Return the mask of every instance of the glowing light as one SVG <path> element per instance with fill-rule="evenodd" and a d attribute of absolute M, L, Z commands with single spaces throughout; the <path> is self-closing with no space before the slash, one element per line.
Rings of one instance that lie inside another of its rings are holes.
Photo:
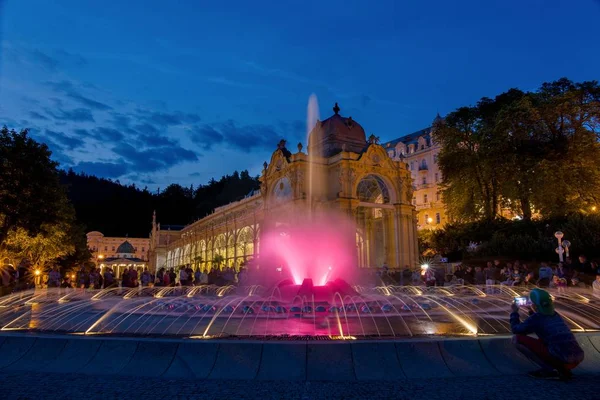
<path fill-rule="evenodd" d="M 71 279 L 75 279 L 75 275 L 73 273 L 71 276 Z"/>
<path fill-rule="evenodd" d="M 99 260 L 104 259 L 104 255 L 100 254 L 99 256 L 98 254 L 98 259 L 101 259 Z"/>
<path fill-rule="evenodd" d="M 339 278 L 346 279 L 354 273 L 357 261 L 354 256 L 356 249 L 356 228 L 353 220 L 344 215 L 338 215 L 328 210 L 327 214 L 318 212 L 309 219 L 299 221 L 290 226 L 283 233 L 278 229 L 265 232 L 262 238 L 261 248 L 261 264 L 272 265 L 271 271 L 277 267 L 283 265 L 282 273 L 290 275 L 295 284 L 301 285 L 304 279 L 311 279 L 317 287 L 324 285 L 329 281 L 333 281 Z"/>
<path fill-rule="evenodd" d="M 36 269 L 35 271 L 35 275 L 38 276 L 41 274 L 41 271 Z"/>
<path fill-rule="evenodd" d="M 345 335 L 341 336 L 337 335 L 337 336 L 330 335 L 329 338 L 333 340 L 356 340 L 356 337 L 352 336 L 347 336 Z"/>
<path fill-rule="evenodd" d="M 596 211 L 597 209 L 597 207 L 596 206 L 592 206 L 591 209 L 592 211 Z"/>
<path fill-rule="evenodd" d="M 433 218 L 429 217 L 427 220 L 427 221 L 430 225 L 433 221 Z"/>

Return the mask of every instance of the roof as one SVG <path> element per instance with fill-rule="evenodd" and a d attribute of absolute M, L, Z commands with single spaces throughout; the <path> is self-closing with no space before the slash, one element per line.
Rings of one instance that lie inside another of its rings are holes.
<path fill-rule="evenodd" d="M 428 127 L 412 133 L 382 144 L 383 148 L 394 147 L 400 142 L 404 143 L 406 145 L 413 144 L 417 144 L 419 137 L 424 136 L 427 141 L 429 142 L 431 138 L 431 132 L 432 128 Z"/>
<path fill-rule="evenodd" d="M 185 225 L 162 225 L 161 223 L 161 230 L 166 230 L 177 231 L 181 230 L 185 228 Z"/>
<path fill-rule="evenodd" d="M 130 241 L 125 240 L 122 244 L 118 246 L 116 253 L 119 254 L 131 254 L 135 253 L 135 249 L 132 244 L 128 242 Z"/>
<path fill-rule="evenodd" d="M 105 259 L 101 262 L 106 263 L 111 263 L 120 260 L 125 260 L 133 262 L 144 262 L 146 261 L 136 257 L 110 257 Z"/>
<path fill-rule="evenodd" d="M 367 147 L 367 143 L 365 131 L 361 125 L 350 117 L 342 117 L 339 113 L 340 110 L 336 103 L 334 109 L 334 115 L 323 121 L 318 121 L 309 134 L 308 152 L 325 157 L 330 157 L 342 151 L 349 151 L 357 153 L 361 153 Z"/>

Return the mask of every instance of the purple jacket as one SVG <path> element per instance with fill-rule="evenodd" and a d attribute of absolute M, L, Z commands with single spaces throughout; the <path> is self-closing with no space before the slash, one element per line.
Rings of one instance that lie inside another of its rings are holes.
<path fill-rule="evenodd" d="M 535 313 L 521 323 L 518 312 L 513 312 L 510 316 L 511 329 L 513 334 L 523 334 L 525 335 L 535 333 L 548 349 L 551 354 L 561 361 L 568 364 L 581 362 L 584 357 L 584 353 L 573 334 L 560 315 L 556 312 L 552 315 L 546 315 L 539 313 Z"/>

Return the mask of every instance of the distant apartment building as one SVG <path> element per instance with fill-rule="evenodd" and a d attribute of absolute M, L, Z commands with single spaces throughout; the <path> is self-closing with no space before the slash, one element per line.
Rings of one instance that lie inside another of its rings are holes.
<path fill-rule="evenodd" d="M 101 232 L 93 231 L 86 234 L 88 247 L 92 253 L 92 260 L 97 263 L 107 259 L 122 257 L 124 254 L 130 257 L 147 261 L 150 244 L 150 238 L 111 237 L 104 236 Z M 122 247 L 120 252 L 119 249 L 121 245 L 126 245 Z"/>
<path fill-rule="evenodd" d="M 445 208 L 439 188 L 439 184 L 442 180 L 442 175 L 437 162 L 440 146 L 434 142 L 434 133 L 431 127 L 429 127 L 383 144 L 384 148 L 392 159 L 398 161 L 403 161 L 408 165 L 413 181 L 413 196 L 412 201 L 417 211 L 417 229 L 435 229 L 440 228 L 448 221 Z M 438 114 L 437 118 L 441 118 Z"/>

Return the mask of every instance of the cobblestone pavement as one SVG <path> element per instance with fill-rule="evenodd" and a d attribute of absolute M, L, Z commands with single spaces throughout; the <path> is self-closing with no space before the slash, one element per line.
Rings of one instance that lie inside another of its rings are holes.
<path fill-rule="evenodd" d="M 88 375 L 17 372 L 1 372 L 0 377 L 0 398 L 7 400 L 47 399 L 51 400 L 68 399 L 88 400 L 137 399 L 183 400 L 194 399 L 210 400 L 215 399 L 263 400 L 284 399 L 288 400 L 381 399 L 433 400 L 474 399 L 478 400 L 555 399 L 574 399 L 599 400 L 598 381 L 600 376 L 580 376 L 569 382 L 535 380 L 524 376 L 506 376 L 482 378 L 423 379 L 410 381 L 386 382 L 298 382 L 171 380 L 156 378 L 135 378 L 119 376 L 96 377 Z"/>

